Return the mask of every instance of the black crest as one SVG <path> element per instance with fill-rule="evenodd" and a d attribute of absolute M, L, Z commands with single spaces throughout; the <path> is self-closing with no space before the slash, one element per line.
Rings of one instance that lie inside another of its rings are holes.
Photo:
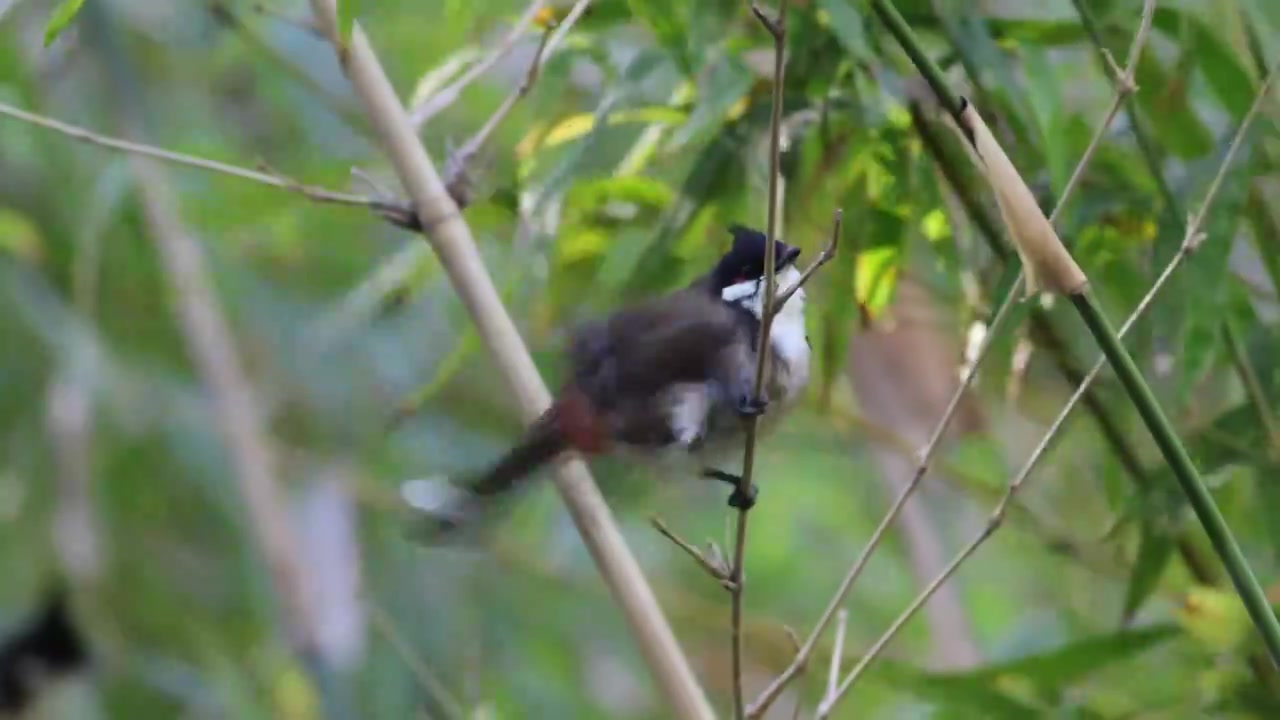
<path fill-rule="evenodd" d="M 761 231 L 735 224 L 729 227 L 729 231 L 733 238 L 732 247 L 721 258 L 714 273 L 715 283 L 718 289 L 740 282 L 761 279 L 765 272 L 765 263 L 767 248 L 767 236 Z M 800 249 L 777 239 L 775 243 L 775 270 L 781 270 L 794 262 L 800 256 Z"/>

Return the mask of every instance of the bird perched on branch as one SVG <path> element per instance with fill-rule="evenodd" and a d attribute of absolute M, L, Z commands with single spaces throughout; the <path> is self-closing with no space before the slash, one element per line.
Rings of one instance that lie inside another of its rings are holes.
<path fill-rule="evenodd" d="M 572 332 L 568 351 L 570 376 L 549 408 L 527 428 L 519 442 L 481 475 L 459 479 L 436 478 L 411 480 L 402 486 L 403 499 L 416 511 L 415 526 L 428 535 L 459 526 L 488 501 L 515 488 L 534 471 L 570 450 L 589 456 L 614 453 L 665 464 L 673 461 L 700 476 L 727 482 L 734 486 L 728 505 L 746 509 L 755 503 L 755 488 L 741 488 L 740 477 L 722 469 L 721 464 L 740 461 L 747 417 L 760 415 L 761 432 L 771 428 L 801 396 L 809 380 L 810 348 L 804 325 L 805 290 L 798 290 L 774 317 L 769 335 L 770 351 L 761 398 L 754 393 L 765 286 L 766 237 L 762 232 L 737 225 L 731 227 L 732 245 L 709 272 L 674 292 L 617 310 L 605 318 L 584 323 Z M 800 249 L 775 240 L 775 282 L 778 293 L 792 287 L 802 276 L 795 266 Z"/>

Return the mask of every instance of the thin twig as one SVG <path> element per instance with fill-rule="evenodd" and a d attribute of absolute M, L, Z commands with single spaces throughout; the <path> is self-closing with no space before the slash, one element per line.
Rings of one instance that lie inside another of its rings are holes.
<path fill-rule="evenodd" d="M 729 577 L 729 572 L 724 566 L 722 559 L 718 558 L 711 558 L 690 543 L 681 538 L 667 527 L 665 523 L 658 517 L 653 517 L 650 522 L 655 529 L 687 554 L 701 567 L 724 587 L 733 592 L 735 585 Z"/>
<path fill-rule="evenodd" d="M 14 107 L 0 102 L 0 114 L 26 123 L 54 131 L 93 145 L 130 154 L 149 157 L 171 163 L 219 173 L 296 193 L 318 203 L 360 207 L 365 207 L 383 214 L 403 214 L 411 211 L 401 203 L 354 194 L 334 191 L 316 186 L 302 184 L 283 176 L 250 169 L 214 160 L 172 151 L 146 144 L 107 136 L 87 129 Z"/>
<path fill-rule="evenodd" d="M 778 186 L 780 169 L 782 108 L 785 77 L 786 16 L 788 0 L 781 0 L 775 20 L 771 20 L 753 0 L 750 10 L 772 35 L 774 48 L 774 67 L 770 130 L 765 271 L 765 286 L 758 343 L 754 396 L 759 402 L 764 387 L 765 371 L 770 348 L 769 341 L 774 314 L 776 283 L 775 248 L 779 209 Z M 744 568 L 749 508 L 743 507 L 738 511 L 730 578 L 735 585 L 731 593 L 731 651 L 734 719 L 739 720 L 745 717 L 745 700 L 743 688 L 743 639 L 742 626 L 745 577 Z M 746 420 L 743 464 L 738 490 L 739 494 L 751 494 L 758 418 L 753 416 Z"/>
<path fill-rule="evenodd" d="M 292 26 L 319 39 L 324 40 L 324 36 L 315 22 L 310 19 L 296 17 L 284 11 L 273 8 L 264 2 L 255 2 L 252 7 L 253 11 L 262 15 L 274 18 L 278 21 Z M 215 7 L 224 12 L 230 12 L 230 8 L 220 2 Z"/>
<path fill-rule="evenodd" d="M 475 63 L 465 72 L 450 84 L 417 103 L 409 109 L 409 119 L 415 131 L 419 131 L 433 117 L 456 102 L 464 89 L 494 66 L 503 58 L 511 52 L 537 18 L 542 10 L 546 0 L 534 0 L 516 21 L 507 34 L 484 58 Z"/>
<path fill-rule="evenodd" d="M 1124 69 L 1121 73 L 1111 60 L 1116 79 L 1111 105 L 1065 186 L 1062 192 L 1062 197 L 1068 196 L 1079 181 L 1115 117 L 1130 95 L 1136 93 L 1137 87 L 1134 80 L 1140 55 L 1145 45 L 1150 30 L 1155 8 L 1155 0 L 1144 0 L 1139 27 L 1130 46 Z"/>
<path fill-rule="evenodd" d="M 512 27 L 510 31 L 488 56 L 474 64 L 456 80 L 436 93 L 416 104 L 410 111 L 410 119 L 415 131 L 419 131 L 430 119 L 456 102 L 464 89 L 493 67 L 504 57 L 510 53 L 539 15 L 546 0 L 534 0 Z M 563 41 L 568 32 L 590 5 L 590 0 L 578 0 L 561 21 L 554 25 L 555 32 L 547 39 L 544 32 L 543 46 L 538 53 L 549 58 Z M 545 60 L 539 60 L 534 63 L 539 66 Z"/>
<path fill-rule="evenodd" d="M 465 720 L 467 714 L 461 703 L 441 680 L 435 674 L 398 630 L 391 615 L 377 602 L 371 597 L 366 597 L 364 603 L 369 616 L 376 630 L 382 634 L 409 668 L 418 683 L 428 696 L 434 697 L 441 707 L 443 714 L 452 720 Z"/>
<path fill-rule="evenodd" d="M 807 662 L 821 635 L 827 628 L 860 574 L 909 499 L 921 484 L 963 399 L 1021 291 L 1026 276 L 1024 268 L 1018 274 L 991 322 L 971 365 L 962 376 L 920 457 L 912 477 L 903 488 L 844 577 L 804 645 L 802 651 L 787 669 L 766 688 L 749 708 L 748 717 L 760 718 Z M 1049 218 L 1051 224 L 1055 222 L 1077 186 L 1079 180 L 1118 109 L 1119 103 L 1113 102 L 1099 130 L 1083 153 Z M 1131 47 L 1125 77 L 1131 76 L 1146 40 L 1150 25 L 1150 16 L 1154 11 L 1154 0 L 1145 0 L 1141 24 Z M 1117 86 L 1116 94 L 1121 96 L 1129 85 Z"/>
<path fill-rule="evenodd" d="M 906 622 L 910 620 L 929 598 L 1002 524 L 1008 507 L 1063 426 L 1067 418 L 1106 363 L 1106 356 L 1100 356 L 1051 425 L 1017 474 L 1013 478 L 982 531 L 908 607 L 873 645 L 841 684 L 836 696 L 822 702 L 817 717 L 825 717 L 835 704 L 878 656 Z M 1160 290 L 1184 260 L 1197 250 L 1204 238 L 1201 227 L 1209 209 L 1243 139 L 1265 98 L 1276 72 L 1273 68 L 1260 88 L 1253 103 L 1238 129 L 1198 212 L 1191 218 L 1178 251 L 1117 332 L 1122 339 L 1145 312 Z"/>
<path fill-rule="evenodd" d="M 469 225 L 460 214 L 434 163 L 418 138 L 396 92 L 359 22 L 352 23 L 348 42 L 339 37 L 336 0 L 311 0 L 312 9 L 356 95 L 360 98 L 384 152 L 421 217 L 442 217 L 441 221 L 426 238 L 434 249 L 526 422 L 532 422 L 551 405 L 552 397 L 485 267 Z M 557 465 L 556 486 L 590 555 L 623 615 L 660 692 L 668 703 L 673 717 L 692 720 L 708 720 L 715 715 L 651 588 L 617 526 L 586 464 L 580 459 L 571 459 Z"/>
<path fill-rule="evenodd" d="M 834 696 L 837 691 L 840 674 L 840 665 L 842 657 L 847 626 L 847 610 L 841 608 L 837 615 L 835 637 L 829 669 L 827 689 L 824 698 Z"/>
<path fill-rule="evenodd" d="M 834 214 L 833 225 L 829 241 L 814 262 L 804 271 L 799 279 L 791 286 L 779 294 L 773 305 L 772 313 L 775 314 L 781 311 L 783 307 L 790 298 L 807 283 L 817 270 L 834 258 L 838 249 L 839 241 L 842 229 L 842 209 L 837 209 Z"/>
<path fill-rule="evenodd" d="M 502 121 L 506 118 L 517 103 L 527 95 L 539 76 L 543 54 L 551 34 L 551 28 L 544 32 L 523 80 L 517 88 L 505 98 L 503 102 L 478 131 L 451 156 L 446 164 L 446 184 L 450 192 L 461 206 L 469 204 L 471 199 L 470 182 L 468 167 Z"/>

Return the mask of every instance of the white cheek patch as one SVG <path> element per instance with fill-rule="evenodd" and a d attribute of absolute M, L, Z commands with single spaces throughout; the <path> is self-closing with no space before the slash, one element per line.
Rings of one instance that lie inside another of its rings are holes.
<path fill-rule="evenodd" d="M 754 279 L 741 282 L 728 286 L 722 290 L 722 300 L 729 303 L 740 304 L 748 308 L 758 317 L 762 316 L 763 290 L 764 285 L 761 279 Z M 776 271 L 775 276 L 775 285 L 777 292 L 783 292 L 793 286 L 802 275 L 795 267 L 793 263 Z M 802 287 L 788 303 L 788 307 L 797 301 L 804 301 L 804 291 Z"/>
<path fill-rule="evenodd" d="M 762 287 L 762 283 L 758 280 L 748 280 L 728 286 L 722 290 L 722 300 L 729 303 L 736 303 L 757 293 L 757 289 Z"/>

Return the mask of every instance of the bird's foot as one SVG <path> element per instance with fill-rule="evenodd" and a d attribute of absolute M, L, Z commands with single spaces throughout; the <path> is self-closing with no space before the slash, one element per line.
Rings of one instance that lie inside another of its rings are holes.
<path fill-rule="evenodd" d="M 741 476 L 711 468 L 703 469 L 703 476 L 730 484 L 734 488 L 728 499 L 727 504 L 731 507 L 744 511 L 749 510 L 756 504 L 758 493 L 758 488 L 754 483 L 744 489 Z"/>
<path fill-rule="evenodd" d="M 742 511 L 747 511 L 754 507 L 758 493 L 758 488 L 753 484 L 744 491 L 741 487 L 736 487 L 730 495 L 727 501 L 729 506 Z"/>

